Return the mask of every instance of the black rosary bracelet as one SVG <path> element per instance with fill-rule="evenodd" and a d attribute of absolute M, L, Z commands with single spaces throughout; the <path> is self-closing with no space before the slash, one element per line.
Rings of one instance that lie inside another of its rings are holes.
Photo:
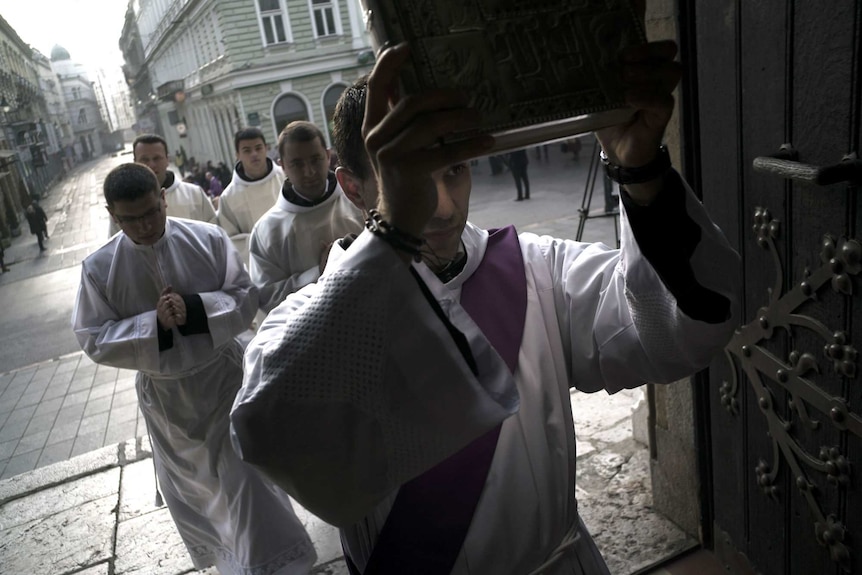
<path fill-rule="evenodd" d="M 381 214 L 374 208 L 368 211 L 369 216 L 366 220 L 366 227 L 369 231 L 389 244 L 395 249 L 409 254 L 415 262 L 421 261 L 421 254 L 420 249 L 424 243 L 424 239 L 413 236 L 391 225 L 390 223 L 383 219 Z"/>

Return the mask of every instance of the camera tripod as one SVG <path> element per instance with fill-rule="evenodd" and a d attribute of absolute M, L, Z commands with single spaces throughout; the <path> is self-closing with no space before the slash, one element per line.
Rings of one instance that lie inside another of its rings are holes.
<path fill-rule="evenodd" d="M 604 180 L 605 176 L 604 171 L 600 169 L 600 146 L 597 139 L 594 138 L 594 143 L 584 193 L 579 210 L 580 217 L 576 234 L 575 241 L 582 241 L 583 233 L 587 220 L 595 218 L 614 218 L 614 227 L 617 249 L 620 245 L 619 216 L 619 205 L 615 205 L 613 210 L 607 212 L 608 204 L 608 200 L 606 197 L 606 209 L 601 212 L 595 213 L 590 212 L 591 204 L 597 180 L 602 177 L 603 185 L 609 185 Z M 616 201 L 619 202 L 618 195 Z"/>

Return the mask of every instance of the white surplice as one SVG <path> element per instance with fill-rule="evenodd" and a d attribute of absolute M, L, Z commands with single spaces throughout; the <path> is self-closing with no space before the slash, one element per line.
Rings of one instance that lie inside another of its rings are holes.
<path fill-rule="evenodd" d="M 209 197 L 203 189 L 196 184 L 183 181 L 175 176 L 172 185 L 164 189 L 167 206 L 166 214 L 173 217 L 189 219 L 213 223 L 217 222 L 216 212 Z"/>
<path fill-rule="evenodd" d="M 334 241 L 349 234 L 359 234 L 364 227 L 363 215 L 347 198 L 336 182 L 335 189 L 331 195 L 322 202 L 313 206 L 302 206 L 290 201 L 281 192 L 276 203 L 255 225 L 249 241 L 250 264 L 249 269 L 252 280 L 259 290 L 260 308 L 267 313 L 281 302 L 287 295 L 319 279 L 321 253 Z"/>
<path fill-rule="evenodd" d="M 121 232 L 83 261 L 81 282 L 72 322 L 79 343 L 93 362 L 138 371 L 136 390 L 153 444 L 154 460 L 162 494 L 197 569 L 216 564 L 221 574 L 306 574 L 317 558 L 312 543 L 293 511 L 287 495 L 238 458 L 231 445 L 229 431 L 229 410 L 242 380 L 242 349 L 234 338 L 248 326 L 257 306 L 257 293 L 226 233 L 217 226 L 190 220 L 167 218 L 165 235 L 152 246 L 138 245 Z M 209 332 L 184 336 L 176 328 L 172 329 L 172 345 L 160 352 L 155 305 L 163 288 L 170 285 L 177 294 L 200 295 Z"/>
<path fill-rule="evenodd" d="M 414 265 L 450 322 L 465 336 L 479 371 L 475 378 L 451 336 L 423 296 L 403 262 L 387 244 L 365 231 L 337 261 L 333 258 L 319 282 L 303 288 L 270 313 L 245 353 L 246 379 L 232 410 L 233 439 L 244 460 L 254 461 L 308 509 L 342 528 L 345 548 L 361 570 L 367 562 L 400 486 L 501 421 L 502 429 L 485 486 L 452 574 L 526 575 L 545 563 L 568 537 L 575 541 L 543 572 L 550 575 L 604 575 L 608 572 L 588 533 L 580 529 L 575 492 L 576 447 L 568 389 L 613 392 L 651 382 L 672 382 L 703 368 L 726 343 L 738 321 L 739 258 L 689 189 L 685 191 L 685 209 L 702 232 L 690 262 L 697 283 L 729 299 L 731 312 L 726 321 L 714 325 L 687 317 L 641 252 L 622 208 L 621 250 L 527 234 L 519 236 L 527 277 L 527 311 L 517 368 L 513 376 L 459 302 L 462 286 L 477 269 L 487 244 L 487 233 L 468 224 L 462 236 L 468 257 L 465 269 L 444 286 L 424 264 Z"/>
<path fill-rule="evenodd" d="M 219 198 L 218 207 L 218 223 L 227 232 L 246 265 L 249 266 L 249 255 L 248 246 L 249 236 L 255 224 L 275 203 L 280 194 L 285 177 L 281 167 L 267 158 L 269 170 L 265 177 L 252 181 L 245 179 L 240 162 L 236 164 L 231 181 Z"/>

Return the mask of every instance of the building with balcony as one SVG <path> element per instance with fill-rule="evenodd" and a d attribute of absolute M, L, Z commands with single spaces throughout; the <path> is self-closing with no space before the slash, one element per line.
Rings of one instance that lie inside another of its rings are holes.
<path fill-rule="evenodd" d="M 133 130 L 138 133 L 163 133 L 157 107 L 157 99 L 152 85 L 139 31 L 136 14 L 139 9 L 138 0 L 131 0 L 128 4 L 123 27 L 119 42 L 119 47 L 123 55 L 124 63 L 122 69 L 129 91 L 135 119 L 132 125 Z"/>
<path fill-rule="evenodd" d="M 135 62 L 132 48 L 125 59 L 137 82 L 146 74 L 152 88 L 143 99 L 144 89 L 136 90 L 138 100 L 155 109 L 172 153 L 181 149 L 201 163 L 224 161 L 230 166 L 235 158 L 233 135 L 244 126 L 258 126 L 273 146 L 281 129 L 292 120 L 305 119 L 316 123 L 329 138 L 329 121 L 341 91 L 373 65 L 373 53 L 363 25 L 359 0 L 133 0 L 129 4 L 136 26 L 126 26 L 119 45 L 132 47 L 137 35 L 143 54 L 143 62 Z"/>
<path fill-rule="evenodd" d="M 72 167 L 72 156 L 71 149 L 74 143 L 74 134 L 58 76 L 51 66 L 49 58 L 34 49 L 32 58 L 36 64 L 40 88 L 45 100 L 46 115 L 41 118 L 41 126 L 44 133 L 45 149 L 47 160 L 50 164 L 56 164 L 55 172 L 60 173 Z"/>
<path fill-rule="evenodd" d="M 30 201 L 31 192 L 41 194 L 49 176 L 45 172 L 45 133 L 41 119 L 47 116 L 45 100 L 40 89 L 39 76 L 32 50 L 6 21 L 0 16 L 0 242 L 8 243 L 10 237 L 20 234 L 20 223 L 23 209 Z"/>
<path fill-rule="evenodd" d="M 107 127 L 103 119 L 93 82 L 84 66 L 73 61 L 68 51 L 58 45 L 52 49 L 51 64 L 58 77 L 74 135 L 73 154 L 75 162 L 92 158 L 103 154 L 102 142 L 107 134 Z"/>

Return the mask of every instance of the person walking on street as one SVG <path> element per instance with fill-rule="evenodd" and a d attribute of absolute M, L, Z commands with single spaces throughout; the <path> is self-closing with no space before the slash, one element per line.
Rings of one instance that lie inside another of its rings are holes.
<path fill-rule="evenodd" d="M 529 163 L 529 159 L 526 150 L 522 149 L 510 153 L 507 157 L 509 167 L 515 181 L 517 192 L 517 197 L 515 201 L 530 200 L 530 187 L 527 172 L 527 167 Z"/>
<path fill-rule="evenodd" d="M 267 144 L 263 133 L 259 128 L 250 127 L 239 130 L 234 138 L 237 161 L 231 181 L 220 197 L 218 208 L 218 223 L 228 234 L 242 257 L 245 264 L 249 266 L 249 238 L 255 224 L 269 209 L 275 205 L 281 193 L 285 177 L 283 170 L 279 165 L 267 156 Z"/>
<path fill-rule="evenodd" d="M 36 202 L 32 202 L 26 209 L 26 215 L 29 225 L 31 234 L 36 235 L 40 251 L 45 251 L 44 240 L 48 238 L 47 229 L 47 216 L 42 208 Z"/>
<path fill-rule="evenodd" d="M 159 185 L 165 190 L 165 196 L 167 204 L 167 215 L 171 217 L 179 217 L 212 223 L 216 223 L 216 211 L 207 193 L 199 186 L 185 181 L 178 177 L 169 169 L 168 147 L 166 142 L 162 136 L 155 134 L 141 134 L 133 141 L 133 157 L 135 162 L 149 167 L 156 175 L 159 181 Z M 113 232 L 119 231 L 119 227 L 113 226 Z"/>
<path fill-rule="evenodd" d="M 219 196 L 223 193 L 223 187 L 221 181 L 210 171 L 206 171 L 205 177 L 209 184 L 208 193 L 213 204 L 217 208 Z"/>
<path fill-rule="evenodd" d="M 271 484 L 252 467 L 240 461 L 230 444 L 228 416 L 232 401 L 243 380 L 242 349 L 235 336 L 250 323 L 258 305 L 258 294 L 227 234 L 219 227 L 206 222 L 167 216 L 166 191 L 150 168 L 130 163 L 115 167 L 103 181 L 107 210 L 122 230 L 82 262 L 81 280 L 72 321 L 77 341 L 91 360 L 101 365 L 137 370 L 136 387 L 140 407 L 150 437 L 158 485 L 196 570 L 215 565 L 221 575 L 307 575 L 318 557 L 311 540 L 292 508 L 288 495 Z"/>
<path fill-rule="evenodd" d="M 4 257 L 5 255 L 4 249 L 2 245 L 2 243 L 0 243 L 0 272 L 4 273 L 10 271 L 10 269 L 6 266 Z"/>

